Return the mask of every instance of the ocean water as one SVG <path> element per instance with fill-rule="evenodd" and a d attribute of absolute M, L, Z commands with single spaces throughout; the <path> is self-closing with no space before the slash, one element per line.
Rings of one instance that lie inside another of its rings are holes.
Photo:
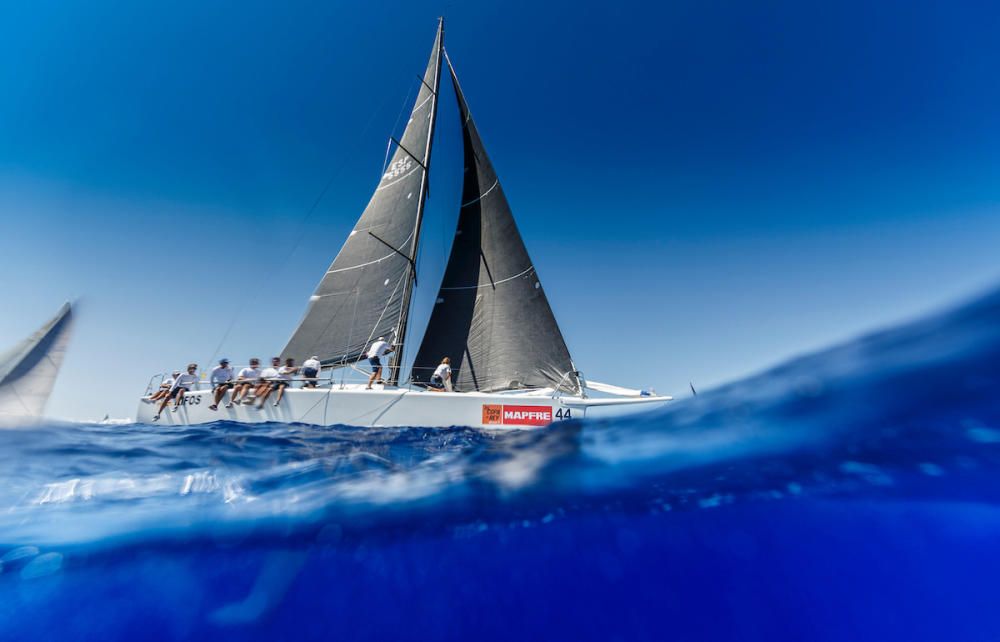
<path fill-rule="evenodd" d="M 1000 291 L 952 311 L 839 346 L 654 412 L 623 419 L 570 423 L 545 431 L 498 435 L 463 429 L 354 430 L 288 425 L 245 426 L 223 423 L 199 427 L 56 425 L 0 432 L 0 640 L 346 639 L 351 640 L 1000 640 Z"/>

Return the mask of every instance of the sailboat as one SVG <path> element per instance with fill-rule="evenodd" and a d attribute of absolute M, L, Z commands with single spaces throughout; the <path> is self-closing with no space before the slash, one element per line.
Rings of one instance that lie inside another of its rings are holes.
<path fill-rule="evenodd" d="M 299 422 L 319 425 L 448 427 L 463 426 L 496 429 L 525 429 L 583 417 L 591 407 L 662 403 L 670 399 L 646 392 L 587 381 L 574 364 L 522 238 L 444 46 L 443 20 L 439 20 L 433 46 L 405 131 L 399 140 L 369 203 L 311 297 L 305 313 L 281 354 L 299 362 L 315 354 L 321 361 L 326 378 L 319 388 L 289 388 L 279 405 L 237 405 L 211 410 L 211 391 L 190 391 L 178 411 L 162 413 L 161 424 L 192 424 L 223 420 L 246 422 Z M 423 214 L 426 200 L 442 67 L 447 64 L 462 120 L 465 176 L 456 234 L 431 318 L 406 381 L 400 384 Z M 395 346 L 384 381 L 367 390 L 365 381 L 349 382 L 347 375 L 359 370 L 372 343 L 383 337 Z M 451 360 L 453 391 L 431 391 L 426 386 L 435 368 L 446 355 Z M 150 422 L 156 411 L 152 404 L 140 402 L 136 420 Z"/>
<path fill-rule="evenodd" d="M 33 334 L 0 357 L 0 426 L 22 426 L 36 421 L 42 417 L 64 357 L 70 337 L 73 318 L 71 304 L 65 303 L 55 316 Z"/>

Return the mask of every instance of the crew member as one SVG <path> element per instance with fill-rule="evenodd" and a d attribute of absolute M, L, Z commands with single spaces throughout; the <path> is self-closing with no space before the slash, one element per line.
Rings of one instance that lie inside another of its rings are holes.
<path fill-rule="evenodd" d="M 216 411 L 220 402 L 224 396 L 226 391 L 232 388 L 234 385 L 233 379 L 234 373 L 227 358 L 224 358 L 219 361 L 219 365 L 213 368 L 210 377 L 210 382 L 213 388 L 214 398 L 213 404 L 209 406 L 210 410 Z"/>
<path fill-rule="evenodd" d="M 261 409 L 274 388 L 275 384 L 279 378 L 279 369 L 281 365 L 281 361 L 279 357 L 273 357 L 271 360 L 271 365 L 263 370 L 260 375 L 260 381 L 256 389 L 256 397 L 259 402 L 256 408 Z"/>
<path fill-rule="evenodd" d="M 187 372 L 176 377 L 169 393 L 162 401 L 161 404 L 153 418 L 153 422 L 159 420 L 161 414 L 171 399 L 175 400 L 174 406 L 171 412 L 176 412 L 183 401 L 185 393 L 189 391 L 198 382 L 197 369 L 197 364 L 192 363 L 187 366 Z"/>
<path fill-rule="evenodd" d="M 258 358 L 251 358 L 249 362 L 250 366 L 241 369 L 237 376 L 230 402 L 226 404 L 226 408 L 230 408 L 235 404 L 239 405 L 241 402 L 241 397 L 245 397 L 251 388 L 258 383 L 261 375 L 261 371 L 259 366 L 260 362 Z"/>
<path fill-rule="evenodd" d="M 309 388 L 313 388 L 317 387 L 317 378 L 321 370 L 321 363 L 316 355 L 311 357 L 303 363 L 302 374 L 305 379 L 304 387 Z"/>
<path fill-rule="evenodd" d="M 377 341 L 372 344 L 367 353 L 368 360 L 373 370 L 372 374 L 369 379 L 368 384 L 366 389 L 371 390 L 373 385 L 377 380 L 382 384 L 380 377 L 382 369 L 381 358 L 386 355 L 393 352 L 394 348 L 386 341 L 384 337 L 379 337 Z"/>
<path fill-rule="evenodd" d="M 146 400 L 149 404 L 158 401 L 169 394 L 175 380 L 181 373 L 180 371 L 174 371 L 172 375 L 162 380 L 162 381 L 157 392 L 152 395 Z"/>
<path fill-rule="evenodd" d="M 429 390 L 434 391 L 452 391 L 450 358 L 445 356 L 435 370 L 430 380 Z"/>
<path fill-rule="evenodd" d="M 279 368 L 277 377 L 272 385 L 271 390 L 277 390 L 277 395 L 273 405 L 277 407 L 283 397 L 284 390 L 291 384 L 293 376 L 298 372 L 298 368 L 294 364 L 294 359 L 286 357 L 285 364 Z M 261 405 L 264 405 L 262 400 Z"/>

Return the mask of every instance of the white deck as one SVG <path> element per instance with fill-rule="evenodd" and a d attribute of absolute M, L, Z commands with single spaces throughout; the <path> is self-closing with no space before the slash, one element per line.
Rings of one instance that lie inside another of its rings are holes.
<path fill-rule="evenodd" d="M 173 402 L 163 411 L 158 423 L 169 425 L 189 425 L 225 420 L 247 423 L 275 422 L 302 423 L 325 426 L 340 425 L 363 427 L 395 427 L 404 426 L 437 427 L 464 426 L 492 429 L 526 429 L 543 427 L 553 422 L 584 417 L 588 405 L 606 405 L 606 400 L 590 400 L 570 396 L 554 397 L 551 391 L 488 393 L 455 393 L 377 386 L 372 390 L 365 390 L 363 384 L 312 389 L 296 388 L 286 390 L 280 406 L 273 406 L 274 392 L 261 410 L 249 403 L 226 408 L 230 395 L 228 391 L 217 411 L 211 411 L 212 393 L 208 390 L 188 392 L 178 412 L 172 412 Z M 137 422 L 151 423 L 159 403 L 152 404 L 140 400 L 137 416 Z M 665 398 L 651 397 L 640 400 L 621 400 L 618 404 L 663 402 Z"/>

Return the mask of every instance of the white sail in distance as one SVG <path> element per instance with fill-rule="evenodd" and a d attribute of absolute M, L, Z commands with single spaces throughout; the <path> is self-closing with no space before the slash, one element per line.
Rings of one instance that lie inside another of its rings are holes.
<path fill-rule="evenodd" d="M 73 316 L 71 305 L 66 302 L 57 314 L 37 331 L 12 349 L 0 356 L 0 426 L 18 425 L 39 418 L 43 415 L 64 358 L 70 338 Z"/>

